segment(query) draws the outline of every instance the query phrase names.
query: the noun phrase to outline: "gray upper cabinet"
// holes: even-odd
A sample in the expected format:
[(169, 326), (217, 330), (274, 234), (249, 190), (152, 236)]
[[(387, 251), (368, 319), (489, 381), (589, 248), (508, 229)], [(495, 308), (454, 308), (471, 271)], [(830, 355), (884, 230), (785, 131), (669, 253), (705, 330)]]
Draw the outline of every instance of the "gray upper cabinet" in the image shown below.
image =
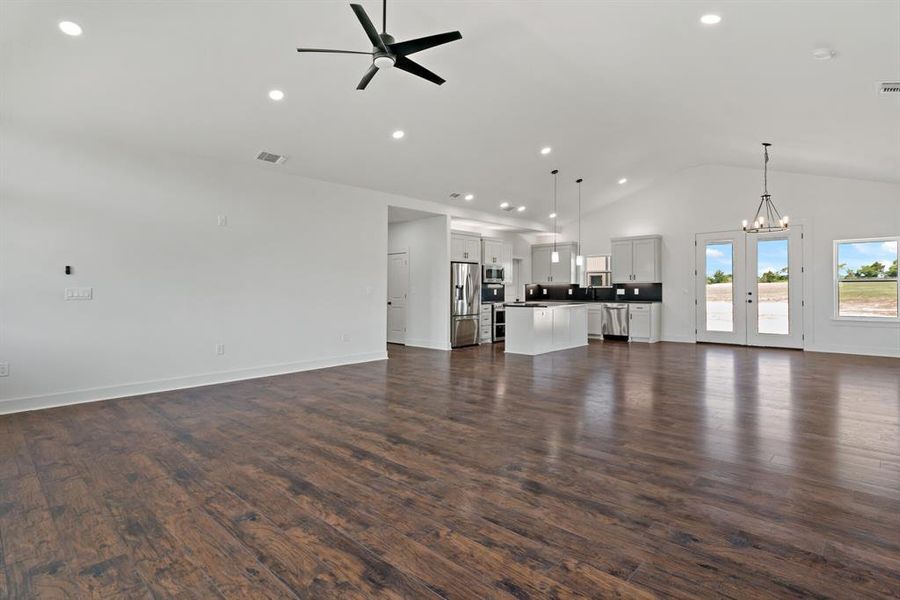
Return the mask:
[(532, 275), (531, 282), (538, 284), (554, 283), (563, 284), (577, 283), (577, 270), (575, 266), (575, 244), (566, 243), (557, 245), (560, 261), (556, 263), (551, 262), (553, 244), (538, 244), (532, 246)]
[(662, 238), (658, 236), (639, 236), (641, 237), (619, 238), (611, 240), (611, 257), (612, 279), (613, 284), (636, 283), (660, 283), (662, 278), (661, 261), (661, 246)]
[(483, 264), (492, 266), (503, 265), (504, 259), (504, 244), (501, 240), (483, 239), (482, 242), (482, 259)]
[(551, 247), (543, 246), (532, 246), (532, 274), (531, 283), (537, 283), (539, 284), (551, 282)]
[(479, 263), (481, 255), (481, 238), (463, 234), (451, 233), (451, 261), (458, 262), (464, 262)]

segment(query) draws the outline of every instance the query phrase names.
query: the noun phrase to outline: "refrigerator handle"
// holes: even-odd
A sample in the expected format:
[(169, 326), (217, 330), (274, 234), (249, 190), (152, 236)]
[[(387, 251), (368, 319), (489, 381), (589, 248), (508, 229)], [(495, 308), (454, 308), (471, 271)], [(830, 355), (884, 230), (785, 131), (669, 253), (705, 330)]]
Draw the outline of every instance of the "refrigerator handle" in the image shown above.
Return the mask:
[(463, 286), (459, 285), (456, 285), (457, 296), (456, 300), (458, 301), (462, 301), (463, 299)]

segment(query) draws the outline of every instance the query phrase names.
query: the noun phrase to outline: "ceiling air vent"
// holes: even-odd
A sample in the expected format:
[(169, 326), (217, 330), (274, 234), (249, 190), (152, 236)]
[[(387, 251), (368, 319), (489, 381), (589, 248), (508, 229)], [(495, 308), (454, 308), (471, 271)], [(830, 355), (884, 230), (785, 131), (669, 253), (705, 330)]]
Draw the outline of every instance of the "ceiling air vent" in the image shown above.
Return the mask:
[(279, 165), (285, 162), (287, 156), (267, 152), (265, 151), (261, 151), (256, 158), (261, 161), (273, 164)]
[(450, 198), (453, 199), (459, 198), (462, 195), (459, 193), (454, 192), (449, 195)]
[(900, 94), (900, 82), (881, 82), (879, 89), (881, 94)]

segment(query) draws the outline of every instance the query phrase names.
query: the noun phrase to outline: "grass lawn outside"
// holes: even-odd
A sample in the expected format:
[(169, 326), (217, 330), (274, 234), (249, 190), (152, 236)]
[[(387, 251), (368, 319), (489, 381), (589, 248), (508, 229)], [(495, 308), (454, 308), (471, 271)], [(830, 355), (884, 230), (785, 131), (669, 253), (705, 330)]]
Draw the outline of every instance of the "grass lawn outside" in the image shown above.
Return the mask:
[(898, 317), (898, 289), (896, 280), (881, 280), (877, 281), (839, 281), (839, 296), (840, 316), (883, 317)]

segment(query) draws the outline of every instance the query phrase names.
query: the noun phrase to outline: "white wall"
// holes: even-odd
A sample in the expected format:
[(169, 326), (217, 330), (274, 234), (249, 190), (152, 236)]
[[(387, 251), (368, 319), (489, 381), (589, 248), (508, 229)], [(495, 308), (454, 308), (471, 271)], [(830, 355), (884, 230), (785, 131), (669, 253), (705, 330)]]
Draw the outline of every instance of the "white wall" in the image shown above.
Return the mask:
[(446, 350), (450, 350), (450, 256), (449, 252), (450, 234), (449, 218), (446, 214), (407, 222), (390, 224), (388, 231), (388, 252), (408, 251), (409, 265), (409, 287), (406, 309), (406, 345)]
[[(695, 340), (694, 279), (694, 237), (696, 233), (737, 229), (742, 219), (751, 219), (761, 192), (761, 174), (758, 170), (716, 166), (702, 166), (683, 171), (653, 186), (583, 217), (582, 230), (584, 254), (608, 254), (612, 237), (660, 233), (663, 237), (663, 338), (674, 341), (691, 341)], [(792, 223), (805, 226), (805, 347), (809, 350), (900, 356), (900, 325), (833, 321), (832, 241), (838, 239), (900, 235), (900, 185), (776, 172), (770, 172), (770, 191), (781, 212), (790, 216)], [(574, 239), (577, 224), (571, 222), (563, 230), (563, 239)]]
[[(10, 376), (0, 379), (0, 413), (353, 362), (385, 358), (387, 204), (411, 202), (386, 194), (286, 175), (267, 165), (226, 165), (201, 159), (124, 153), (118, 148), (21, 136), (6, 131), (0, 149), (0, 359), (10, 363)], [(63, 301), (64, 287), (93, 286), (93, 301)], [(227, 227), (217, 227), (217, 215), (227, 215)], [(225, 343), (225, 355), (214, 354), (217, 343)], [(72, 265), (75, 274), (65, 276), (64, 265)]]

